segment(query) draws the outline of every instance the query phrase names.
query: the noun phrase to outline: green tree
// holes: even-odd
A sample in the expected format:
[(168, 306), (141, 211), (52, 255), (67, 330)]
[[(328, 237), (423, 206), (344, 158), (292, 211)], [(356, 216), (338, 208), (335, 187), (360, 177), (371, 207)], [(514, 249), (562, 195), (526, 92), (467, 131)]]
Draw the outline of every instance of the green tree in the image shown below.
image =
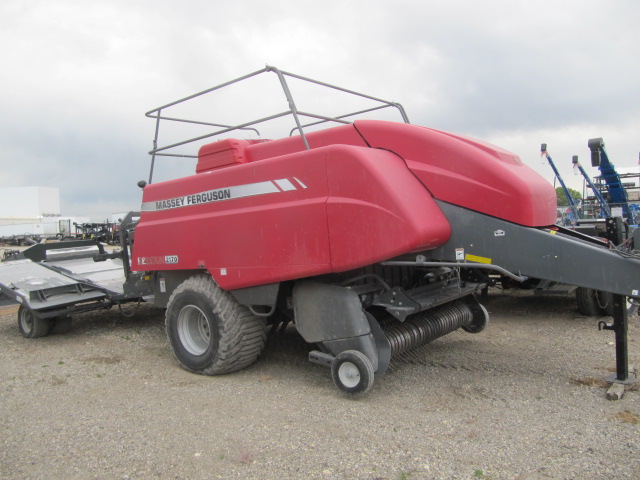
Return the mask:
[[(562, 206), (568, 206), (568, 201), (562, 188), (563, 187), (558, 187), (554, 190), (556, 190), (557, 201), (557, 205)], [(572, 198), (576, 200), (582, 199), (582, 194), (574, 189), (567, 188)]]

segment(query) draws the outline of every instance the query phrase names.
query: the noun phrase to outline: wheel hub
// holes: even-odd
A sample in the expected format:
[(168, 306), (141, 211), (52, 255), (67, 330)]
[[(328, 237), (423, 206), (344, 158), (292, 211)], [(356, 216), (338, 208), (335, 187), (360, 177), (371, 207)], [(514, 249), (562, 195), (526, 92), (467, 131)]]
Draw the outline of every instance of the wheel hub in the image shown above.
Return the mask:
[(204, 354), (207, 350), (209, 346), (211, 338), (211, 330), (209, 322), (203, 311), (193, 305), (188, 305), (183, 308), (178, 315), (177, 328), (180, 341), (186, 350), (192, 355), (199, 356)]
[(25, 332), (31, 332), (31, 331), (33, 327), (33, 318), (31, 312), (27, 311), (28, 310), (23, 310), (21, 314), (21, 320), (23, 328)]
[(355, 387), (360, 381), (360, 373), (357, 367), (353, 363), (349, 362), (345, 362), (339, 367), (338, 374), (341, 381), (346, 387), (351, 388)]

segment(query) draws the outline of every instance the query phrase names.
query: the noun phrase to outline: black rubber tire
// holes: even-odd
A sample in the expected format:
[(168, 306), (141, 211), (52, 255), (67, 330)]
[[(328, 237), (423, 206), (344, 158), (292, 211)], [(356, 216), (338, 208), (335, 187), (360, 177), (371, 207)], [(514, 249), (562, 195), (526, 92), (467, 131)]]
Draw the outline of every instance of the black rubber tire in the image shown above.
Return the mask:
[(48, 335), (50, 330), (50, 320), (37, 317), (30, 308), (23, 305), (20, 305), (18, 312), (18, 323), (20, 332), (24, 338), (33, 338), (42, 337)]
[(338, 354), (334, 360), (331, 367), (331, 372), (334, 383), (341, 391), (351, 395), (361, 395), (367, 393), (373, 385), (374, 381), (374, 372), (372, 363), (364, 353), (356, 350), (348, 350)]
[(596, 298), (596, 291), (592, 289), (581, 287), (576, 288), (576, 298), (578, 310), (582, 315), (589, 316), (599, 316), (602, 314), (598, 308)]
[(64, 334), (70, 331), (72, 327), (72, 317), (67, 316), (63, 317), (58, 317), (51, 320), (50, 334)]
[(596, 291), (596, 305), (601, 315), (613, 316), (614, 305), (613, 294), (609, 292)]
[(610, 293), (582, 287), (578, 287), (576, 290), (576, 299), (579, 312), (583, 315), (588, 316), (604, 316), (613, 314), (613, 295)]
[[(597, 295), (596, 300), (598, 309), (602, 315), (613, 316), (614, 312), (614, 305), (613, 294), (609, 292), (597, 291)], [(628, 316), (633, 316), (637, 312), (637, 308), (635, 306), (627, 296), (626, 303), (626, 307)]]
[(231, 294), (218, 287), (211, 277), (204, 275), (197, 275), (186, 280), (175, 289), (169, 300), (166, 313), (166, 332), (172, 347), (174, 356), (185, 369), (195, 373), (210, 375), (215, 375), (233, 372), (244, 368), (254, 363), (263, 350), (266, 342), (266, 327), (264, 319), (253, 315), (246, 306), (239, 304)]

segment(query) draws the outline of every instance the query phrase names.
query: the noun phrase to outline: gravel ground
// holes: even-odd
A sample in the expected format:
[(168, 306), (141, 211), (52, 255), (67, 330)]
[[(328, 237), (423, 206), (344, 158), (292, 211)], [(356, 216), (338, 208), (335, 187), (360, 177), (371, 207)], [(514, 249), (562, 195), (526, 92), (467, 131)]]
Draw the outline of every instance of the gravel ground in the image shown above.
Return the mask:
[[(493, 292), (485, 303), (492, 317), (488, 329), (477, 335), (455, 332), (394, 363), (368, 396), (357, 400), (343, 396), (333, 385), (328, 370), (306, 361), (307, 348), (292, 329), (271, 340), (259, 362), (240, 373), (208, 378), (183, 371), (171, 356), (163, 327), (163, 312), (144, 305), (124, 309), (135, 316), (123, 318), (116, 309), (76, 316), (71, 333), (30, 340), (19, 336), (15, 308), (0, 310), (0, 477), (10, 479), (123, 479), (146, 478), (207, 479), (495, 479), (640, 479), (640, 389), (634, 384), (620, 401), (605, 400), (606, 385), (602, 380), (615, 367), (613, 333), (597, 331), (597, 319), (580, 317), (571, 298), (535, 298), (527, 294), (505, 294)], [(635, 316), (630, 323), (629, 339), (632, 361), (638, 365), (640, 321)]]

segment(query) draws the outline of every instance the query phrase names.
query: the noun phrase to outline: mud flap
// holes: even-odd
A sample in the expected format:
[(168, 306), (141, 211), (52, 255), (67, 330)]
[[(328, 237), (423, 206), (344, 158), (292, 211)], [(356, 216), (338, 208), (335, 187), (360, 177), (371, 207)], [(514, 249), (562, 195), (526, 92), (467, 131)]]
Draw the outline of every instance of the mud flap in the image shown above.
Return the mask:
[[(303, 338), (309, 343), (318, 343), (324, 352), (335, 356), (346, 350), (356, 350), (365, 354), (373, 364), (374, 373), (379, 370), (378, 336), (372, 330), (370, 322), (357, 294), (348, 288), (312, 281), (301, 281), (296, 284), (293, 290), (293, 302), (296, 328)], [(388, 366), (388, 360), (381, 363), (385, 371)], [(382, 332), (376, 322), (376, 327)]]

